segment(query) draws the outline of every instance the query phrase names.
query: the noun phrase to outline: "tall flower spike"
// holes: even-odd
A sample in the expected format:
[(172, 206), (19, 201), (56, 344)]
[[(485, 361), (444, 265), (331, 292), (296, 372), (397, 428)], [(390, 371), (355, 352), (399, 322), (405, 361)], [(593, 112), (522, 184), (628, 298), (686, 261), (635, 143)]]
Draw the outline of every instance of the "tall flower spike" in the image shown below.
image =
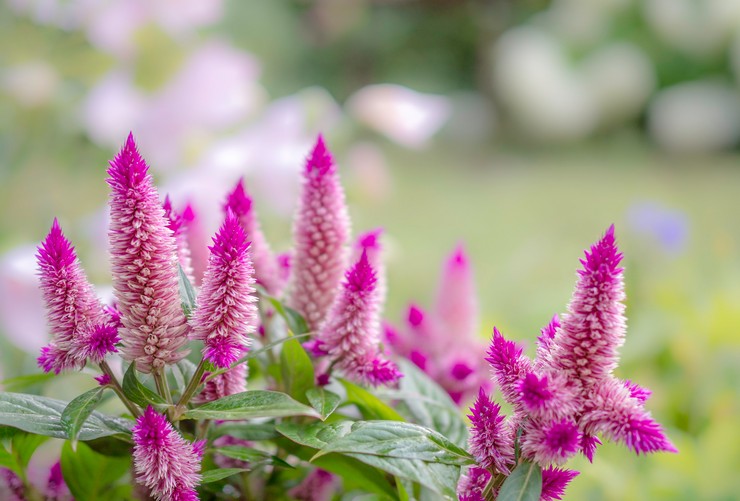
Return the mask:
[(201, 459), (204, 442), (190, 443), (180, 436), (164, 416), (158, 414), (150, 405), (132, 428), (134, 445), (133, 453), (134, 465), (138, 482), (146, 486), (156, 500), (197, 501), (196, 487), (200, 482)]
[(329, 152), (326, 148), (323, 139), (320, 135), (305, 168), (301, 195), (293, 229), (295, 245), (289, 300), (291, 306), (304, 315), (310, 329), (314, 332), (318, 330), (325, 318), (338, 292), (346, 262), (346, 245), (349, 234), (349, 221), (342, 187), (339, 182), (337, 169)]
[(249, 246), (245, 233), (233, 212), (227, 211), (226, 219), (214, 237), (209, 260), (202, 286), (191, 322), (194, 338), (204, 341), (203, 356), (219, 368), (226, 368), (236, 361), (248, 347), (250, 343), (249, 335), (254, 333), (257, 322), (257, 311), (254, 284), (254, 271), (248, 251)]
[(472, 268), (463, 246), (459, 244), (444, 264), (438, 287), (435, 303), (435, 311), (444, 327), (445, 337), (449, 343), (455, 343), (462, 338), (473, 339), (477, 333), (479, 317), (477, 298)]
[(46, 306), (48, 321), (52, 337), (51, 343), (43, 348), (37, 363), (47, 372), (53, 371), (58, 374), (63, 369), (82, 369), (86, 362), (86, 356), (75, 351), (75, 341), (81, 333), (94, 325), (103, 323), (106, 318), (102, 305), (97, 298), (81, 267), (73, 247), (64, 235), (57, 220), (54, 219), (50, 232), (38, 248), (37, 259), (42, 292)]
[(522, 354), (523, 349), (514, 342), (505, 339), (498, 329), (494, 327), (492, 342), (486, 360), (492, 366), (494, 378), (500, 388), (506, 401), (513, 404), (518, 401), (520, 394), (519, 382), (532, 368), (532, 363), (526, 356)]
[(383, 247), (381, 242), (382, 228), (378, 228), (361, 234), (356, 239), (353, 248), (352, 262), (356, 262), (360, 257), (363, 251), (367, 253), (368, 260), (376, 273), (377, 281), (375, 294), (378, 299), (379, 314), (382, 314), (383, 307), (387, 296), (387, 288), (386, 269), (383, 257)]
[(471, 421), (469, 442), (471, 454), (475, 457), (477, 463), (487, 469), (495, 468), (499, 473), (510, 474), (509, 466), (514, 463), (514, 438), (511, 430), (504, 421), (505, 417), (502, 413), (499, 405), (491, 401), (487, 393), (481, 388), (475, 403), (470, 409), (472, 413), (468, 416)]
[(374, 294), (377, 281), (376, 274), (369, 262), (366, 252), (363, 252), (359, 260), (348, 270), (341, 292), (337, 297), (326, 321), (319, 332), (317, 339), (321, 347), (348, 377), (357, 381), (379, 384), (395, 381), (400, 376), (394, 364), (384, 359), (378, 351), (380, 323), (377, 299)]
[(184, 217), (184, 214), (177, 212), (172, 206), (171, 201), (167, 195), (163, 204), (165, 215), (168, 222), (168, 227), (173, 233), (176, 242), (178, 261), (189, 281), (194, 285), (194, 271), (192, 265), (191, 253), (187, 238), (187, 227), (190, 219)]
[(280, 285), (280, 278), (277, 261), (270, 248), (262, 231), (253, 205), (253, 201), (245, 189), (243, 178), (240, 178), (232, 192), (228, 194), (224, 208), (224, 212), (231, 210), (235, 214), (251, 243), (250, 249), (256, 281), (264, 287), (271, 294), (277, 293)]
[(111, 187), (110, 208), (111, 213), (109, 234), (114, 292), (122, 318), (120, 333), (123, 343), (122, 355), (125, 359), (136, 361), (138, 370), (147, 373), (178, 361), (188, 354), (186, 350), (180, 351), (187, 341), (187, 323), (180, 304), (177, 263), (177, 245), (164, 213), (147, 164), (138, 152), (131, 133), (122, 150), (110, 163), (108, 183)]
[(561, 500), (566, 487), (575, 477), (579, 475), (579, 471), (558, 468), (553, 466), (542, 469), (542, 482), (541, 501), (550, 501)]
[(618, 361), (618, 348), (623, 344), (625, 331), (624, 304), (623, 268), (619, 267), (622, 257), (616, 245), (613, 225), (608, 228), (602, 239), (592, 246), (581, 261), (583, 267), (578, 273), (578, 281), (566, 314), (562, 319), (562, 325), (552, 341), (552, 368), (559, 371), (564, 371), (569, 378), (580, 380), (585, 388), (611, 374)]

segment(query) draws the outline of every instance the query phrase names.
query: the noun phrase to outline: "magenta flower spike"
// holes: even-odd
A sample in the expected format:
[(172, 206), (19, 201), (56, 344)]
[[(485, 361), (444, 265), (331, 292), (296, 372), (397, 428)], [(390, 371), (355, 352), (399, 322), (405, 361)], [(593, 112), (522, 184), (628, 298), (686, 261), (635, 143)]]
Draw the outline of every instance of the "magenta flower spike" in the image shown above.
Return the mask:
[(177, 243), (170, 229), (146, 163), (137, 150), (131, 133), (120, 152), (110, 163), (108, 183), (111, 188), (110, 206), (111, 213), (109, 235), (114, 293), (123, 319), (120, 333), (123, 343), (122, 355), (125, 359), (137, 362), (137, 370), (147, 373), (177, 362), (187, 354), (187, 350), (181, 350), (188, 340), (186, 319), (180, 305), (177, 263)]
[(178, 261), (190, 283), (195, 285), (194, 271), (192, 265), (192, 259), (187, 237), (187, 228), (188, 224), (192, 219), (184, 217), (184, 214), (177, 212), (172, 206), (169, 196), (166, 196), (163, 205), (165, 216), (168, 222), (168, 227), (173, 233), (176, 242)]
[(201, 459), (205, 442), (190, 443), (180, 436), (164, 416), (159, 414), (150, 406), (138, 419), (132, 430), (134, 445), (133, 452), (134, 468), (137, 474), (137, 481), (149, 489), (152, 497), (158, 500), (181, 500), (194, 501), (198, 499), (195, 489), (200, 482)]
[(49, 476), (47, 482), (45, 495), (47, 501), (67, 501), (72, 500), (71, 494), (63, 478), (60, 461), (56, 461), (50, 469)]
[(295, 245), (295, 250), (292, 267), (292, 281), (288, 301), (291, 306), (304, 315), (311, 331), (318, 332), (338, 292), (347, 258), (346, 246), (349, 235), (349, 220), (343, 190), (339, 182), (338, 173), (330, 153), (326, 148), (323, 137), (319, 136), (304, 171), (302, 190), (293, 230)]
[(527, 373), (531, 372), (532, 366), (531, 360), (521, 353), (524, 350), (513, 341), (506, 340), (495, 326), (492, 341), (486, 360), (491, 366), (493, 370), (494, 379), (503, 393), (505, 399), (509, 402), (514, 402), (518, 399), (520, 392), (519, 384), (521, 380)]
[(438, 287), (434, 309), (446, 333), (445, 339), (451, 344), (456, 343), (462, 338), (473, 339), (478, 331), (479, 314), (477, 297), (472, 267), (462, 244), (460, 244), (448, 258), (444, 264)]
[[(479, 466), (470, 466), (466, 474), (461, 476), (458, 485), (457, 491), (458, 497), (458, 501), (484, 501), (483, 492), (491, 477), (491, 473), (486, 469)], [(491, 493), (495, 496), (499, 493), (495, 487)]]
[(347, 271), (341, 292), (336, 299), (326, 321), (319, 332), (317, 338), (320, 349), (325, 352), (350, 379), (375, 385), (391, 383), (397, 380), (400, 376), (395, 364), (385, 359), (378, 349), (380, 329), (379, 306), (375, 291), (377, 281), (376, 274), (369, 262), (367, 252), (363, 252), (359, 260)]
[(507, 475), (511, 472), (509, 468), (514, 462), (514, 433), (504, 421), (505, 417), (502, 413), (499, 405), (491, 401), (487, 393), (481, 388), (474, 405), (470, 408), (471, 414), (467, 416), (471, 419), (470, 435), (469, 439), (470, 451), (479, 465), (489, 470), (494, 469)]
[(90, 283), (81, 267), (73, 247), (64, 235), (58, 222), (55, 218), (50, 231), (37, 250), (37, 259), (42, 292), (46, 306), (48, 322), (52, 336), (52, 342), (43, 348), (37, 363), (47, 372), (53, 371), (57, 374), (66, 369), (80, 369), (85, 366), (87, 354), (79, 352), (77, 343), (82, 333), (104, 323), (108, 318)]
[[(213, 401), (224, 397), (230, 395), (243, 392), (247, 390), (247, 379), (248, 367), (246, 363), (242, 363), (234, 366), (206, 383), (202, 391), (194, 400), (198, 403), (203, 403)], [(246, 349), (241, 353), (246, 354)]]
[(382, 312), (387, 294), (387, 283), (385, 263), (383, 259), (383, 247), (381, 242), (382, 228), (378, 228), (366, 232), (359, 235), (354, 242), (353, 249), (352, 262), (356, 262), (361, 256), (363, 252), (367, 253), (368, 260), (376, 273), (377, 281), (375, 293), (379, 304), (379, 311)]
[(251, 196), (247, 192), (244, 185), (244, 179), (240, 178), (232, 192), (228, 194), (224, 208), (225, 212), (229, 210), (233, 211), (251, 243), (250, 249), (256, 281), (266, 289), (268, 293), (273, 294), (279, 293), (280, 283), (280, 274), (277, 261), (270, 248), (260, 226)]
[(245, 233), (234, 213), (228, 210), (225, 221), (214, 237), (208, 265), (191, 323), (194, 338), (204, 341), (203, 356), (219, 368), (226, 368), (236, 361), (247, 350), (250, 343), (249, 335), (254, 333), (258, 318), (254, 285), (254, 271), (248, 250), (249, 246)]
[(541, 501), (552, 501), (561, 500), (567, 486), (580, 472), (573, 470), (563, 469), (555, 467), (549, 467), (542, 470), (542, 482)]

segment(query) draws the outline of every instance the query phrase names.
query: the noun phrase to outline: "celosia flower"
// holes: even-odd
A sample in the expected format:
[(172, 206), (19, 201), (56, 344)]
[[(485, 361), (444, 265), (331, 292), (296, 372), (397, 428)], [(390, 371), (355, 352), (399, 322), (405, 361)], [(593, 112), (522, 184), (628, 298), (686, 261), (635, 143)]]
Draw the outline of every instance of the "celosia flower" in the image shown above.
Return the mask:
[(579, 471), (558, 468), (556, 467), (549, 467), (542, 470), (542, 482), (541, 501), (550, 501), (561, 500), (566, 487), (575, 477), (579, 475)]
[(378, 228), (361, 234), (356, 239), (353, 248), (352, 262), (356, 262), (360, 257), (363, 252), (366, 252), (369, 262), (376, 273), (377, 280), (375, 293), (378, 299), (379, 305), (379, 311), (382, 312), (383, 307), (387, 294), (387, 285), (385, 264), (383, 258), (383, 249), (380, 238), (382, 233), (382, 228)]
[(193, 338), (204, 341), (203, 356), (219, 368), (227, 368), (240, 357), (250, 344), (248, 335), (254, 333), (257, 320), (257, 309), (255, 303), (254, 272), (248, 251), (249, 245), (244, 232), (233, 212), (228, 211), (224, 222), (214, 238), (208, 265), (192, 319)]
[(447, 334), (444, 339), (451, 345), (459, 342), (460, 338), (474, 338), (478, 330), (479, 312), (472, 267), (461, 243), (448, 258), (444, 264), (437, 291), (434, 308), (443, 329)]
[(83, 360), (88, 359), (95, 363), (99, 363), (103, 361), (106, 355), (118, 351), (115, 345), (121, 341), (118, 335), (118, 328), (110, 324), (97, 324), (92, 325), (80, 332), (74, 341), (70, 352), (75, 357)]
[(349, 234), (349, 221), (342, 187), (339, 182), (337, 169), (329, 152), (326, 148), (323, 139), (320, 135), (305, 168), (301, 195), (293, 229), (295, 245), (292, 269), (292, 280), (288, 304), (303, 314), (311, 331), (317, 331), (324, 320), (338, 292), (346, 262), (346, 245)]
[(189, 281), (194, 284), (195, 282), (190, 249), (187, 238), (187, 228), (188, 224), (192, 219), (189, 214), (188, 218), (184, 217), (184, 214), (178, 213), (172, 206), (169, 196), (166, 196), (163, 205), (165, 216), (168, 222), (168, 227), (173, 233), (176, 243), (178, 261)]
[[(224, 397), (230, 395), (243, 392), (247, 390), (247, 377), (248, 367), (246, 363), (241, 363), (218, 375), (206, 383), (202, 391), (193, 401), (200, 403), (213, 401)], [(246, 349), (242, 353), (246, 354)]]
[(518, 400), (520, 394), (519, 383), (526, 374), (531, 372), (532, 366), (531, 362), (527, 357), (522, 354), (523, 349), (514, 342), (505, 339), (498, 329), (494, 327), (492, 343), (488, 351), (488, 355), (485, 361), (489, 362), (493, 370), (494, 379), (503, 393), (505, 399), (509, 402), (514, 402)]
[(58, 461), (51, 467), (47, 483), (45, 495), (47, 501), (67, 501), (72, 499), (70, 492), (63, 478), (61, 467), (61, 463)]
[(111, 383), (111, 378), (109, 374), (105, 373), (95, 377), (94, 379), (98, 382), (99, 386), (105, 386)]
[(556, 373), (547, 373), (539, 377), (533, 372), (528, 372), (515, 386), (519, 393), (518, 403), (525, 409), (530, 416), (547, 421), (553, 421), (560, 418), (573, 415), (579, 410), (581, 405), (577, 391), (571, 386), (565, 378)]
[(193, 270), (194, 280), (193, 285), (200, 286), (207, 265), (208, 257), (207, 242), (208, 238), (203, 228), (194, 206), (190, 203), (187, 203), (182, 212), (182, 218), (185, 224), (186, 229), (185, 234), (187, 245), (190, 251), (191, 265)]
[(166, 219), (146, 163), (137, 150), (133, 137), (129, 135), (124, 147), (110, 163), (108, 183), (111, 187), (110, 207), (111, 211), (109, 235), (114, 292), (122, 318), (123, 325), (120, 330), (123, 345), (122, 354), (125, 359), (135, 361), (138, 370), (147, 373), (178, 361), (188, 353), (180, 350), (187, 343), (187, 323), (180, 304), (178, 284), (177, 255), (177, 244)]
[(578, 452), (581, 444), (582, 435), (576, 423), (567, 417), (557, 421), (544, 423), (537, 420), (525, 422), (524, 431), (521, 438), (522, 455), (544, 466), (552, 463), (561, 464)]
[(86, 355), (74, 350), (74, 343), (81, 333), (95, 325), (102, 324), (107, 320), (102, 305), (97, 298), (80, 265), (74, 249), (62, 232), (56, 218), (49, 233), (38, 249), (37, 258), (42, 292), (47, 311), (48, 322), (52, 336), (52, 342), (43, 349), (37, 363), (47, 372), (53, 371), (57, 374), (64, 369), (82, 369), (86, 362)]
[(385, 359), (378, 349), (380, 324), (377, 298), (375, 292), (377, 281), (375, 272), (368, 260), (367, 253), (363, 252), (359, 260), (347, 271), (341, 292), (337, 297), (325, 322), (318, 334), (317, 339), (320, 349), (336, 362), (338, 367), (351, 379), (376, 385), (396, 381), (400, 375), (394, 363)]
[[(491, 477), (491, 473), (487, 469), (477, 466), (470, 466), (466, 474), (461, 476), (458, 485), (457, 491), (458, 497), (458, 501), (484, 501), (483, 492)], [(498, 493), (495, 488), (492, 492), (494, 498)]]
[(288, 495), (293, 499), (304, 501), (330, 501), (337, 486), (337, 478), (331, 473), (319, 468), (317, 468), (307, 475), (301, 483), (289, 491)]
[(198, 499), (195, 489), (200, 481), (200, 466), (204, 442), (190, 443), (180, 436), (164, 416), (159, 414), (150, 406), (138, 419), (132, 430), (134, 445), (133, 451), (134, 467), (137, 474), (137, 481), (149, 488), (152, 496), (158, 500), (181, 500), (194, 501)]
[(471, 423), (469, 441), (470, 451), (479, 465), (490, 470), (494, 468), (499, 472), (509, 475), (509, 467), (514, 461), (514, 438), (512, 430), (504, 422), (505, 417), (502, 413), (499, 405), (491, 401), (487, 393), (481, 388), (474, 405), (470, 408), (471, 412), (469, 416)]
[(3, 494), (8, 501), (26, 501), (24, 484), (21, 478), (13, 471), (7, 468), (0, 467), (0, 494)]
[(225, 212), (229, 210), (233, 211), (251, 243), (250, 248), (251, 259), (254, 267), (255, 280), (271, 294), (279, 293), (280, 280), (278, 266), (275, 258), (262, 231), (253, 206), (253, 201), (245, 189), (243, 178), (240, 178), (232, 192), (228, 194), (224, 208)]

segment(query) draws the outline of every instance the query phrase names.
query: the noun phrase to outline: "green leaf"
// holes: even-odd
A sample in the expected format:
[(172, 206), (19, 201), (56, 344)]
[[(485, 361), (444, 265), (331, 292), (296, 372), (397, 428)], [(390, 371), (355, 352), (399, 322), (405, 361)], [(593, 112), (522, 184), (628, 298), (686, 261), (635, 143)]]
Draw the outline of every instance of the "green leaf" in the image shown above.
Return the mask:
[(61, 416), (61, 422), (64, 429), (72, 443), (72, 447), (76, 449), (77, 438), (81, 428), (84, 423), (101, 400), (103, 395), (104, 387), (96, 387), (80, 395), (71, 401), (65, 408)]
[(261, 295), (268, 300), (275, 309), (284, 319), (290, 331), (295, 334), (302, 334), (310, 332), (308, 325), (303, 316), (295, 310), (285, 305), (277, 299), (261, 291)]
[(340, 378), (340, 382), (344, 387), (347, 394), (347, 402), (355, 404), (366, 420), (381, 420), (406, 421), (401, 415), (374, 395), (366, 390), (349, 381)]
[(25, 375), (7, 379), (0, 382), (0, 385), (7, 391), (15, 392), (47, 382), (56, 375), (52, 373), (43, 373), (37, 374)]
[(332, 442), (342, 437), (350, 432), (353, 424), (351, 421), (337, 421), (339, 422), (329, 423), (318, 422), (308, 425), (292, 423), (287, 422), (276, 425), (276, 430), (292, 441), (299, 444), (317, 449), (322, 449)]
[[(68, 439), (67, 434), (61, 421), (62, 412), (67, 406), (66, 402), (42, 396), (0, 392), (0, 424), (14, 427), (32, 433), (57, 438)], [(111, 435), (129, 435), (132, 424), (132, 421), (105, 415), (94, 410), (81, 428), (78, 439), (84, 441)]]
[(306, 396), (311, 405), (322, 415), (322, 419), (325, 419), (335, 411), (342, 398), (338, 395), (321, 387), (315, 387), (310, 389), (306, 392)]
[(159, 395), (141, 383), (136, 376), (135, 362), (131, 362), (123, 378), (122, 387), (124, 393), (128, 399), (143, 408), (152, 405), (160, 411), (167, 406), (167, 402)]
[(20, 432), (14, 435), (11, 441), (12, 449), (13, 453), (17, 460), (20, 467), (25, 470), (29, 463), (31, 458), (38, 447), (48, 439), (48, 437), (29, 433)]
[(215, 482), (234, 475), (249, 471), (248, 469), (234, 468), (219, 468), (215, 469), (209, 470), (202, 474), (201, 484), (205, 484)]
[(227, 435), (244, 440), (257, 441), (269, 440), (281, 436), (276, 430), (274, 424), (268, 423), (224, 423), (211, 428), (210, 437), (214, 439), (223, 436)]
[(236, 420), (271, 417), (284, 417), (300, 415), (320, 418), (319, 414), (312, 408), (296, 401), (284, 393), (262, 390), (254, 390), (231, 395), (205, 404), (199, 407), (186, 411), (184, 417), (190, 419), (203, 419)]
[(282, 377), (288, 394), (295, 399), (303, 403), (308, 403), (306, 392), (314, 386), (314, 368), (308, 355), (298, 341), (294, 339), (290, 339), (284, 343), (281, 351), (280, 358)]
[(468, 433), (466, 424), (459, 409), (452, 400), (447, 392), (414, 364), (403, 358), (399, 363), (399, 368), (404, 375), (401, 379), (398, 390), (384, 390), (378, 396), (385, 399), (392, 399), (398, 402), (394, 406), (407, 420), (435, 430), (463, 449), (467, 446)]
[(184, 313), (186, 317), (190, 317), (196, 306), (196, 294), (194, 289), (182, 267), (178, 262), (178, 282), (181, 305)]
[(0, 443), (0, 466), (11, 470), (17, 474), (22, 476), (23, 469), (17, 462), (14, 456), (9, 452)]
[(170, 373), (172, 376), (175, 388), (180, 389), (178, 390), (183, 391), (197, 370), (197, 366), (192, 362), (186, 358), (179, 361), (171, 367)]
[(116, 487), (114, 483), (129, 471), (131, 457), (115, 458), (101, 455), (96, 453), (84, 444), (79, 444), (75, 452), (68, 441), (62, 446), (61, 466), (64, 479), (72, 494), (76, 499), (90, 501), (112, 499), (112, 493)]
[(328, 443), (316, 456), (317, 457), (329, 452), (348, 453), (419, 460), (432, 463), (441, 463), (459, 466), (475, 463), (472, 456), (467, 452), (451, 442), (435, 431), (412, 423), (381, 421), (358, 421), (352, 425), (350, 433)]
[(241, 446), (225, 446), (213, 449), (213, 452), (234, 459), (250, 463), (253, 468), (258, 465), (271, 464), (293, 469), (293, 466), (281, 459), (264, 451), (252, 448)]
[(497, 501), (540, 501), (542, 486), (542, 471), (540, 466), (534, 463), (524, 461), (518, 465), (506, 479), (500, 489), (497, 497)]

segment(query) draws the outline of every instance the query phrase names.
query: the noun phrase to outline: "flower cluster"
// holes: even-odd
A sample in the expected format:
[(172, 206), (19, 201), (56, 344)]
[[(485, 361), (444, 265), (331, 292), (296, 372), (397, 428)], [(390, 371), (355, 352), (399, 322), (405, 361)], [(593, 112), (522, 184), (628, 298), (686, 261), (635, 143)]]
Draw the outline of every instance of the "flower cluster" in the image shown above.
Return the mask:
[[(561, 322), (557, 316), (543, 329), (537, 344), (537, 356), (533, 361), (524, 355), (522, 348), (495, 329), (487, 358), (504, 399), (513, 406), (513, 414), (506, 419), (482, 389), (471, 413), (470, 449), (480, 466), (496, 474), (507, 476), (514, 465), (515, 440), (519, 443), (522, 458), (540, 464), (543, 469), (542, 500), (560, 499), (567, 484), (579, 472), (558, 468), (580, 451), (591, 461), (599, 441), (598, 435), (622, 443), (638, 454), (661, 451), (676, 452), (675, 448), (664, 434), (661, 427), (643, 406), (650, 392), (633, 383), (618, 379), (612, 374), (618, 363), (618, 348), (623, 344), (625, 330), (622, 256), (616, 246), (613, 226), (586, 253), (571, 302)], [(461, 484), (462, 495), (469, 499), (480, 499), (480, 483), (467, 480)]]

